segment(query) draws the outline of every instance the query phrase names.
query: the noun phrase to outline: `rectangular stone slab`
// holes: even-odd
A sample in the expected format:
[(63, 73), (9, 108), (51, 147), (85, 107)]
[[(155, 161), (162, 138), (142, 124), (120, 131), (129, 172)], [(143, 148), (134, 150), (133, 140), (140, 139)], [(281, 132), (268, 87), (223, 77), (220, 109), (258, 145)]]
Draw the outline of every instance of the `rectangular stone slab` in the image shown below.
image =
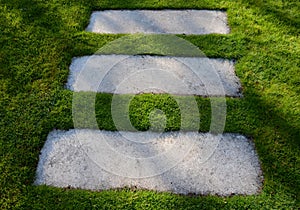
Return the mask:
[(66, 87), (76, 92), (83, 91), (87, 91), (120, 94), (160, 93), (167, 93), (175, 95), (223, 96), (241, 97), (241, 84), (238, 77), (235, 74), (234, 65), (233, 61), (221, 59), (211, 59), (203, 57), (178, 57), (139, 55), (140, 56), (118, 55), (92, 55), (73, 59), (70, 68), (70, 73)]
[(225, 196), (236, 194), (252, 195), (258, 193), (262, 186), (262, 174), (258, 158), (252, 141), (244, 136), (237, 134), (224, 134), (214, 135), (209, 133), (185, 132), (156, 133), (152, 132), (116, 132), (82, 129), (75, 129), (67, 131), (55, 130), (50, 133), (41, 152), (36, 174), (35, 185), (47, 185), (59, 187), (68, 187), (95, 190), (99, 190), (128, 187), (185, 194), (193, 193), (198, 194), (215, 194)]
[(228, 26), (226, 13), (221, 11), (197, 10), (125, 10), (108, 10), (104, 11), (99, 11), (93, 12), (88, 26), (86, 30), (92, 32), (110, 34), (132, 34), (137, 33), (154, 34), (209, 34), (213, 33), (222, 34), (228, 34), (230, 31)]

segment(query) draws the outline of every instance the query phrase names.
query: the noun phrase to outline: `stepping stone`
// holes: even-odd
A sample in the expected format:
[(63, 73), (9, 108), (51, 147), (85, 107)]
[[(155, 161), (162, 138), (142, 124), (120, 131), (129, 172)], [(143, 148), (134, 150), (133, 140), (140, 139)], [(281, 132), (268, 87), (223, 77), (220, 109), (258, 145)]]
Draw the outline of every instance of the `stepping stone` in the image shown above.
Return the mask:
[(203, 57), (179, 57), (157, 56), (149, 56), (145, 55), (141, 56), (115, 55), (96, 55), (74, 58), (70, 67), (70, 73), (66, 87), (71, 90), (76, 92), (83, 91), (102, 92), (106, 93), (123, 94), (156, 93), (167, 93), (177, 95), (221, 96), (241, 97), (241, 84), (238, 77), (235, 74), (234, 65), (233, 61), (221, 59), (210, 59)]
[(159, 191), (166, 191), (181, 194), (215, 194), (225, 196), (236, 194), (245, 194), (250, 195), (258, 193), (262, 186), (262, 174), (258, 158), (252, 141), (239, 134), (225, 134), (215, 135), (207, 133), (185, 132), (156, 133), (152, 132), (116, 132), (82, 129), (75, 129), (67, 131), (55, 130), (49, 134), (40, 156), (35, 184), (40, 185), (44, 184), (59, 187), (68, 187), (95, 190), (100, 190), (126, 187)]
[(141, 10), (108, 10), (102, 11), (93, 12), (91, 18), (90, 23), (86, 30), (91, 32), (111, 34), (131, 34), (135, 33), (156, 34), (209, 34), (213, 33), (222, 34), (228, 34), (230, 30), (227, 24), (227, 17), (225, 12), (220, 11), (198, 10)]

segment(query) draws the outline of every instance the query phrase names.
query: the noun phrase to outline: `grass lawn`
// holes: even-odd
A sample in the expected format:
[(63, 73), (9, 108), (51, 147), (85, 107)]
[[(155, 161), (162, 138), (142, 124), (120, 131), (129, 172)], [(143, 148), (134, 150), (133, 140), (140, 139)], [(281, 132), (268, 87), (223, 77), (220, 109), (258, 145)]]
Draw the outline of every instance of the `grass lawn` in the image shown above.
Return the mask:
[[(109, 209), (114, 208), (137, 209), (281, 209), (298, 209), (300, 205), (300, 58), (300, 2), (296, 0), (200, 0), (94, 0), (0, 0), (0, 159), (0, 209)], [(39, 154), (49, 132), (55, 128), (70, 129), (74, 127), (72, 119), (72, 92), (64, 89), (72, 57), (92, 54), (107, 43), (121, 37), (121, 35), (102, 35), (85, 32), (91, 12), (97, 9), (143, 9), (218, 9), (227, 10), (231, 34), (227, 35), (180, 36), (198, 47), (209, 57), (236, 59), (236, 72), (242, 82), (244, 98), (227, 98), (227, 115), (225, 132), (241, 133), (253, 138), (258, 152), (265, 178), (262, 191), (259, 195), (222, 197), (214, 196), (185, 196), (141, 190), (126, 189), (97, 192), (69, 189), (61, 189), (44, 186), (33, 186)], [(167, 130), (178, 130), (180, 126), (179, 110), (173, 99), (167, 95), (144, 94), (136, 96), (130, 106), (130, 115), (133, 125), (142, 131), (149, 128), (148, 114), (155, 108), (166, 110), (167, 122)], [(97, 94), (96, 112), (100, 129), (115, 130), (110, 111), (111, 94)], [(210, 123), (210, 101), (206, 98), (196, 97), (201, 116), (200, 131), (208, 131)], [(80, 97), (85, 97), (90, 93), (85, 93)]]

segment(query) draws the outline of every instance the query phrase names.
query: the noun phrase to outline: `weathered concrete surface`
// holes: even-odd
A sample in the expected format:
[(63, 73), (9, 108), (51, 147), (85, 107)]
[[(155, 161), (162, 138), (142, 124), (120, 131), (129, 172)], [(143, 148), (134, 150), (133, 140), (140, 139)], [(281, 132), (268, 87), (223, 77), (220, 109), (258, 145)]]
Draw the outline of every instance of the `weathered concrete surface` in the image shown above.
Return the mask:
[(90, 23), (86, 30), (91, 32), (111, 34), (132, 34), (136, 33), (157, 34), (209, 34), (213, 33), (224, 34), (228, 34), (230, 30), (227, 24), (227, 17), (225, 12), (220, 11), (198, 10), (162, 10), (158, 11), (150, 10), (108, 10), (102, 11), (93, 12), (91, 18)]
[(39, 185), (43, 184), (61, 187), (69, 187), (95, 190), (128, 187), (161, 191), (168, 191), (181, 194), (195, 193), (200, 194), (216, 194), (225, 196), (233, 194), (255, 194), (260, 190), (262, 183), (262, 175), (259, 162), (252, 141), (241, 135), (233, 134), (214, 135), (206, 133), (189, 132), (185, 133), (177, 132), (163, 133), (143, 132), (114, 132), (94, 130), (75, 129), (67, 131), (54, 130), (49, 135), (40, 156), (35, 184)]
[(76, 91), (84, 91), (101, 92), (119, 94), (159, 93), (167, 93), (177, 95), (223, 96), (229, 96), (238, 97), (242, 96), (241, 91), (241, 85), (239, 80), (235, 73), (234, 64), (231, 60), (217, 59), (210, 59), (203, 57), (183, 57), (151, 56), (105, 55), (94, 55), (84, 57), (74, 58), (70, 67), (70, 73), (66, 87), (71, 90)]

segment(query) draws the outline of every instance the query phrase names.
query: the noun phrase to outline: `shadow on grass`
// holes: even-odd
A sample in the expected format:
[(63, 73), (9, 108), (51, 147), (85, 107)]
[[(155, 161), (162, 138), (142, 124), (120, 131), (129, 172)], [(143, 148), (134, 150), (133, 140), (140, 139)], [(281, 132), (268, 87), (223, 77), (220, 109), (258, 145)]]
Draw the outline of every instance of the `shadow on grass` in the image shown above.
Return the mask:
[(271, 15), (275, 18), (280, 21), (280, 23), (292, 28), (294, 30), (292, 30), (295, 34), (299, 33), (300, 25), (300, 14), (299, 16), (300, 5), (299, 1), (278, 1), (276, 7), (276, 3), (272, 0), (264, 1), (266, 0), (243, 0), (241, 1), (245, 4), (251, 5), (251, 7), (254, 7), (260, 11), (264, 14)]
[[(78, 30), (81, 31), (87, 23), (90, 15), (89, 1), (75, 1), (62, 3), (62, 5), (53, 3), (34, 0), (14, 0), (7, 1), (1, 5), (4, 12), (0, 16), (0, 29), (3, 29), (0, 44), (3, 44), (0, 54), (0, 76), (11, 81), (8, 83), (19, 84), (17, 85), (7, 85), (7, 91), (14, 95), (21, 92), (25, 93), (31, 91), (32, 85), (36, 80), (47, 79), (42, 81), (50, 84), (58, 80), (66, 80), (67, 76), (66, 72), (73, 56), (74, 50), (73, 36)], [(74, 14), (73, 10), (80, 10)], [(82, 11), (78, 8), (83, 8)]]
[(275, 181), (277, 186), (282, 185), (290, 192), (295, 194), (300, 191), (300, 175), (299, 160), (296, 159), (299, 157), (300, 145), (299, 139), (300, 135), (300, 128), (290, 124), (282, 114), (277, 111), (274, 111), (274, 107), (270, 106), (268, 102), (264, 100), (253, 90), (251, 90), (249, 98), (244, 99), (248, 101), (245, 104), (249, 110), (249, 119), (257, 119), (257, 125), (252, 125), (254, 129), (252, 136), (253, 135), (258, 153), (263, 165), (263, 171), (266, 177), (270, 180)]

